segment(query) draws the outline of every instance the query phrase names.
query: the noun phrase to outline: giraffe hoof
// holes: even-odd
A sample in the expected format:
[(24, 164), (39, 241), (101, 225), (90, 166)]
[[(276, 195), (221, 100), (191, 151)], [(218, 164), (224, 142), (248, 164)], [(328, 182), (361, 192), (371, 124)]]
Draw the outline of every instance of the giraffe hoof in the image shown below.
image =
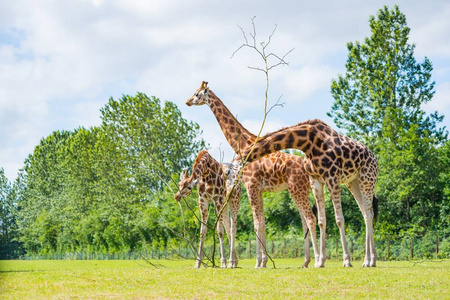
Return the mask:
[(324, 268), (324, 264), (322, 263), (318, 263), (314, 265), (314, 268)]
[(344, 267), (353, 267), (349, 261), (348, 263), (344, 263), (343, 266)]
[(230, 261), (228, 264), (228, 268), (236, 268), (238, 264), (238, 262), (236, 261)]

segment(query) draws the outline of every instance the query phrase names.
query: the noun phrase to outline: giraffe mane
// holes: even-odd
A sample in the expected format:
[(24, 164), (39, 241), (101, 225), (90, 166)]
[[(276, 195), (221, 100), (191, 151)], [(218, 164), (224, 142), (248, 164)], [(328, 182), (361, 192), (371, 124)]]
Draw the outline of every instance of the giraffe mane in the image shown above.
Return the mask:
[(209, 155), (208, 151), (206, 150), (201, 150), (197, 156), (193, 165), (193, 170), (195, 169), (197, 165), (204, 155), (208, 154)]
[(305, 125), (316, 125), (321, 124), (328, 127), (329, 125), (327, 124), (323, 121), (319, 119), (310, 119), (296, 124), (291, 126), (283, 127), (281, 129), (271, 132), (268, 133), (258, 139), (259, 140), (264, 139), (268, 137), (284, 131), (289, 128)]

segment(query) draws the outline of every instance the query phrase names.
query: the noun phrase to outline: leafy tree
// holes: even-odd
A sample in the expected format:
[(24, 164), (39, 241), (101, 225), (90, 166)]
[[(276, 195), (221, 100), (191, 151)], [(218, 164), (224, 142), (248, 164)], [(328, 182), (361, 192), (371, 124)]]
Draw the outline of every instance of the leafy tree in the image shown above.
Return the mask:
[(370, 16), (369, 23), (372, 35), (362, 42), (347, 43), (349, 52), (346, 66), (347, 72), (331, 82), (331, 91), (335, 101), (328, 115), (333, 118), (337, 126), (347, 131), (349, 135), (364, 142), (376, 153), (379, 163), (378, 194), (381, 200), (380, 207), (381, 231), (386, 238), (423, 235), (426, 230), (436, 228), (443, 201), (442, 193), (443, 185), (439, 178), (439, 148), (448, 136), (445, 128), (439, 128), (438, 124), (444, 118), (436, 112), (427, 116), (420, 106), (432, 100), (434, 93), (434, 84), (431, 80), (432, 64), (426, 57), (422, 63), (417, 63), (414, 54), (415, 45), (409, 43), (409, 28), (406, 22), (406, 17), (396, 5), (392, 10), (385, 6), (379, 10), (376, 17)]
[(444, 193), (442, 204), (440, 205), (439, 218), (440, 222), (438, 225), (439, 230), (448, 237), (450, 234), (450, 173), (450, 141), (447, 141), (442, 147), (438, 149), (439, 153), (439, 168), (440, 166), (439, 178), (440, 182), (443, 186), (443, 195)]
[(133, 185), (154, 191), (163, 187), (165, 183), (171, 178), (171, 174), (178, 173), (184, 168), (190, 167), (192, 159), (200, 149), (205, 147), (204, 142), (196, 138), (200, 133), (199, 126), (182, 118), (181, 113), (173, 102), (167, 102), (162, 106), (159, 99), (139, 93), (134, 97), (126, 96), (118, 100), (110, 99), (107, 105), (101, 110), (102, 116), (102, 127), (112, 141), (122, 152), (125, 166), (132, 176)]
[(395, 142), (398, 130), (408, 130), (409, 124), (418, 124), (418, 130), (431, 132), (441, 140), (445, 137), (444, 129), (437, 129), (437, 123), (441, 121), (443, 117), (436, 112), (427, 117), (420, 106), (432, 100), (434, 93), (434, 84), (431, 79), (432, 64), (426, 56), (422, 63), (417, 63), (414, 54), (415, 45), (409, 43), (410, 28), (406, 25), (406, 17), (396, 5), (392, 10), (385, 6), (378, 11), (377, 17), (372, 16), (368, 19), (372, 35), (362, 42), (348, 43), (347, 48), (349, 52), (346, 67), (347, 71), (344, 76), (338, 75), (337, 79), (332, 81), (331, 92), (335, 101), (328, 115), (333, 118), (338, 127), (346, 130), (349, 135), (364, 141), (373, 148), (375, 139), (382, 139), (384, 126), (388, 121), (392, 114), (401, 113), (407, 121), (402, 128), (393, 128), (389, 137)]
[(27, 160), (17, 183), (19, 199), (20, 238), (29, 253), (55, 253), (80, 251), (116, 253), (138, 249), (154, 243), (166, 245), (174, 233), (154, 223), (161, 219), (155, 215), (165, 215), (168, 220), (176, 219), (180, 212), (174, 212), (175, 202), (165, 190), (166, 184), (171, 184), (173, 174), (179, 174), (182, 169), (191, 166), (193, 156), (206, 144), (197, 137), (200, 133), (198, 125), (183, 119), (177, 107), (171, 101), (161, 105), (159, 99), (140, 94), (133, 97), (128, 95), (118, 100), (111, 99), (102, 110), (102, 126), (88, 129), (80, 128), (73, 131), (57, 131), (42, 140)]
[(17, 240), (17, 207), (17, 199), (16, 190), (5, 176), (3, 168), (0, 168), (0, 259), (13, 259), (18, 257), (22, 252), (21, 244)]

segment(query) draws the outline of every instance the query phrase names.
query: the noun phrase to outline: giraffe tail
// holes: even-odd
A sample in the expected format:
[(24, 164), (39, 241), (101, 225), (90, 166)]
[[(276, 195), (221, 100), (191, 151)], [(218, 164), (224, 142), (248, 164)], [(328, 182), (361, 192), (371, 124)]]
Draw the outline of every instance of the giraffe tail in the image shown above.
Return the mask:
[(378, 215), (379, 207), (378, 208), (379, 200), (374, 194), (372, 205), (373, 207), (374, 219), (374, 223), (376, 223)]
[[(318, 212), (316, 205), (314, 204), (312, 208), (312, 209), (314, 216), (316, 216), (317, 219), (317, 210)], [(309, 229), (308, 227), (305, 233), (304, 238), (305, 239), (306, 239), (308, 235), (309, 231)]]

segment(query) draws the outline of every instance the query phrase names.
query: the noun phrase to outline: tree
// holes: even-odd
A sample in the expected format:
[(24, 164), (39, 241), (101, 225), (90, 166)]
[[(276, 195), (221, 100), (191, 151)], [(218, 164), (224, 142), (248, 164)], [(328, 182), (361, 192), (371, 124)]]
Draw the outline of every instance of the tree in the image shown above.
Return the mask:
[(171, 174), (178, 173), (184, 168), (189, 168), (193, 157), (200, 149), (205, 147), (205, 143), (196, 137), (201, 133), (198, 125), (183, 119), (179, 110), (173, 102), (165, 102), (164, 106), (161, 106), (160, 100), (154, 97), (149, 97), (139, 92), (135, 97), (125, 96), (118, 100), (110, 99), (106, 106), (101, 110), (102, 116), (102, 127), (112, 141), (120, 150), (123, 154), (124, 163), (130, 174), (132, 183), (135, 187), (142, 186), (147, 190), (149, 188), (153, 191), (161, 189), (170, 178)]
[(426, 230), (436, 228), (440, 209), (443, 203), (442, 191), (443, 185), (439, 178), (439, 153), (438, 149), (447, 138), (446, 129), (437, 127), (444, 117), (436, 112), (427, 116), (420, 106), (432, 100), (434, 93), (434, 84), (431, 80), (432, 64), (426, 57), (422, 63), (417, 63), (414, 54), (415, 45), (409, 43), (409, 28), (406, 22), (406, 17), (396, 5), (392, 10), (385, 6), (378, 11), (377, 17), (371, 16), (369, 20), (372, 35), (363, 42), (347, 43), (349, 52), (346, 66), (347, 70), (344, 76), (340, 75), (331, 83), (331, 91), (335, 101), (328, 115), (333, 118), (337, 126), (347, 131), (349, 135), (364, 142), (376, 153), (379, 163), (378, 193), (380, 197), (381, 225), (384, 237), (402, 236), (411, 238), (417, 235), (423, 235)]
[(20, 238), (29, 254), (63, 253), (76, 251), (117, 253), (139, 249), (148, 244), (166, 243), (175, 235), (164, 227), (157, 227), (158, 215), (166, 215), (174, 214), (175, 203), (165, 190), (166, 183), (171, 185), (172, 177), (183, 169), (191, 166), (193, 157), (205, 144), (198, 136), (200, 132), (198, 125), (184, 119), (175, 104), (167, 102), (162, 106), (159, 99), (141, 94), (135, 96), (126, 96), (118, 100), (110, 99), (108, 103), (102, 110), (102, 126), (88, 129), (80, 128), (73, 131), (56, 131), (42, 140), (27, 160), (18, 180), (19, 209), (18, 214)]
[(14, 187), (12, 187), (9, 181), (5, 176), (3, 168), (0, 168), (0, 259), (13, 259), (18, 257), (21, 253), (21, 249), (20, 245), (17, 241), (17, 230), (16, 215), (17, 211), (16, 202), (16, 195)]
[(339, 75), (337, 79), (332, 81), (331, 92), (335, 101), (328, 115), (332, 117), (337, 126), (347, 131), (349, 135), (364, 141), (373, 149), (374, 145), (374, 139), (382, 139), (384, 126), (392, 114), (401, 113), (408, 122), (402, 124), (403, 128), (393, 128), (389, 137), (395, 143), (397, 130), (407, 130), (410, 124), (417, 124), (419, 130), (432, 132), (440, 141), (445, 135), (444, 129), (437, 129), (437, 124), (444, 118), (436, 113), (426, 116), (420, 106), (432, 100), (434, 93), (434, 83), (431, 79), (432, 64), (426, 56), (422, 63), (417, 63), (414, 54), (415, 45), (409, 43), (410, 28), (406, 25), (406, 17), (396, 5), (392, 10), (385, 6), (379, 10), (376, 19), (373, 15), (368, 19), (372, 35), (363, 42), (347, 43), (347, 48), (349, 52), (346, 66), (347, 70), (345, 76)]

